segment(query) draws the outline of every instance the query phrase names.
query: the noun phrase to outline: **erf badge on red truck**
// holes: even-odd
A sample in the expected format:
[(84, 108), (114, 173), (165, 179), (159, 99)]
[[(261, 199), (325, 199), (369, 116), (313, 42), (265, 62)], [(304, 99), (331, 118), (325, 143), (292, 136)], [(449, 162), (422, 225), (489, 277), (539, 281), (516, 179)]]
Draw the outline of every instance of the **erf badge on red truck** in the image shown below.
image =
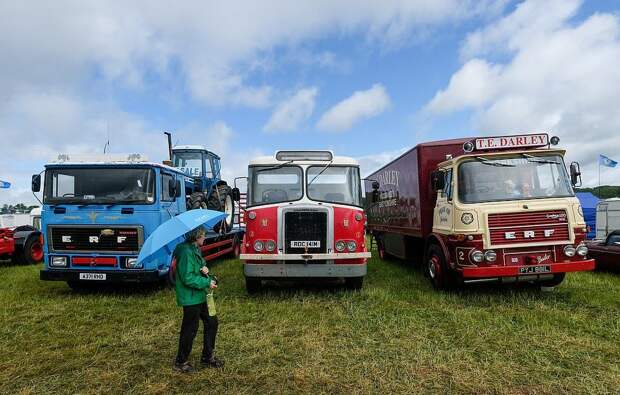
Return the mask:
[(244, 262), (244, 271), (247, 291), (251, 293), (259, 290), (264, 279), (325, 278), (343, 278), (346, 286), (355, 289), (361, 288), (367, 270), (366, 261), (371, 255), (367, 250), (364, 237), (365, 214), (362, 206), (359, 164), (351, 158), (334, 156), (331, 151), (279, 151), (272, 157), (262, 157), (251, 160), (248, 171), (248, 184), (246, 229), (241, 257)]

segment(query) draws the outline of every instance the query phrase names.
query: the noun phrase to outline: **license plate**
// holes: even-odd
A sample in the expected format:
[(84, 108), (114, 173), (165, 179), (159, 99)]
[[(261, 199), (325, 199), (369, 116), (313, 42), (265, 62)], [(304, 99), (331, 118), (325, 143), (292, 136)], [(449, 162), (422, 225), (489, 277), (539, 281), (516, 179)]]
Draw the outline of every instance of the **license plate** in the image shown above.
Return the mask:
[(98, 273), (79, 273), (79, 279), (82, 280), (91, 280), (102, 281), (106, 280), (106, 274)]
[(306, 248), (304, 247), (311, 248), (320, 248), (320, 241), (291, 241), (291, 248)]
[(530, 266), (520, 267), (519, 269), (519, 273), (522, 274), (530, 274), (547, 273), (551, 272), (551, 267), (548, 265), (539, 265), (537, 266)]

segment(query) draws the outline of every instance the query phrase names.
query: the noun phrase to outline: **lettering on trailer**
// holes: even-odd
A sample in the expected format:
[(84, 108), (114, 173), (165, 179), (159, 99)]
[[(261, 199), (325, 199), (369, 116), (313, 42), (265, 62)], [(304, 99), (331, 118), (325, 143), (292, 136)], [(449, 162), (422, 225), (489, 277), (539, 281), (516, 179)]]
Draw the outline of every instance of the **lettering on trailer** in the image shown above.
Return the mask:
[(477, 150), (501, 149), (527, 147), (537, 147), (544, 146), (549, 144), (549, 139), (547, 134), (532, 134), (534, 135), (510, 136), (481, 138), (475, 139), (475, 145)]
[(291, 248), (320, 248), (320, 241), (291, 241)]
[[(535, 238), (536, 236), (536, 231), (530, 230), (526, 231), (523, 231), (523, 238)], [(505, 232), (505, 239), (509, 239), (509, 240), (518, 238), (517, 237), (517, 232), (514, 231), (510, 232)], [(550, 237), (554, 234), (555, 230), (553, 229), (544, 229), (543, 232), (544, 237)]]
[(385, 170), (377, 176), (377, 180), (381, 186), (389, 185), (393, 185), (397, 187), (399, 186), (399, 180), (400, 172), (396, 170)]

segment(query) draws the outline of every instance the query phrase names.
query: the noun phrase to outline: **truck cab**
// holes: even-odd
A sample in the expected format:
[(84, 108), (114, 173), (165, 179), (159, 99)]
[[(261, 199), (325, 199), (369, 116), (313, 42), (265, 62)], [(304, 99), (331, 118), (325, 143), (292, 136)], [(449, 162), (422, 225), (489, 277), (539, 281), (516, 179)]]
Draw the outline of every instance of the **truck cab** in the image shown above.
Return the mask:
[[(593, 260), (587, 259), (588, 249), (585, 243), (587, 230), (580, 204), (573, 191), (571, 179), (564, 163), (564, 150), (550, 148), (547, 134), (480, 138), (464, 143), (463, 152), (448, 156), (431, 175), (436, 201), (433, 213), (433, 239), (444, 248), (431, 251), (426, 258), (429, 277), (440, 287), (450, 281), (449, 274), (452, 270), (467, 282), (474, 282), (499, 280), (503, 282), (535, 280), (544, 285), (555, 286), (563, 280), (566, 272), (593, 269)], [(572, 180), (577, 181), (578, 165), (572, 163)]]
[(365, 244), (364, 233), (365, 216), (361, 200), (361, 186), (358, 162), (350, 158), (334, 156), (331, 151), (279, 151), (272, 157), (260, 157), (251, 161), (248, 170), (248, 184), (246, 220), (246, 231), (241, 255), (248, 293), (256, 292), (261, 286), (261, 281), (266, 279), (299, 278), (344, 278), (347, 287), (359, 289), (366, 273), (366, 259), (370, 257)]
[[(185, 173), (166, 165), (150, 162), (142, 154), (126, 155), (108, 155), (98, 158), (73, 155), (60, 155), (51, 163), (45, 166), (43, 189), (43, 205), (41, 213), (42, 231), (44, 241), (44, 267), (40, 274), (41, 279), (67, 281), (71, 287), (82, 281), (131, 282), (143, 282), (158, 281), (168, 273), (171, 257), (164, 251), (143, 263), (136, 262), (139, 251), (146, 238), (163, 222), (186, 210)], [(34, 175), (31, 189), (37, 193), (41, 188), (41, 175)]]

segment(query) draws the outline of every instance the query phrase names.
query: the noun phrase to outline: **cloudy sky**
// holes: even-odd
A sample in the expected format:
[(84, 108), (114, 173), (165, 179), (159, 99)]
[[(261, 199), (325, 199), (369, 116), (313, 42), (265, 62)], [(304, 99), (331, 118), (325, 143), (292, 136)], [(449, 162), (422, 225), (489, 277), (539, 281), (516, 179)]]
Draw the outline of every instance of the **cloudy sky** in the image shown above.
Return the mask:
[[(0, 190), (0, 203), (33, 202), (28, 180), (56, 153), (101, 153), (109, 135), (111, 152), (142, 152), (158, 162), (166, 157), (164, 130), (172, 131), (174, 143), (203, 144), (222, 155), (225, 178), (243, 175), (249, 158), (284, 148), (324, 148), (359, 159), (366, 174), (418, 142), (456, 137), (548, 131), (560, 137), (570, 160), (580, 161), (586, 185), (596, 185), (599, 153), (620, 161), (620, 5), (617, 1), (543, 0), (398, 0), (260, 1), (186, 1), (182, 2), (124, 1), (65, 1), (45, 2), (0, 0), (0, 179), (13, 183), (11, 190)], [(602, 183), (620, 184), (620, 169), (602, 169)]]

